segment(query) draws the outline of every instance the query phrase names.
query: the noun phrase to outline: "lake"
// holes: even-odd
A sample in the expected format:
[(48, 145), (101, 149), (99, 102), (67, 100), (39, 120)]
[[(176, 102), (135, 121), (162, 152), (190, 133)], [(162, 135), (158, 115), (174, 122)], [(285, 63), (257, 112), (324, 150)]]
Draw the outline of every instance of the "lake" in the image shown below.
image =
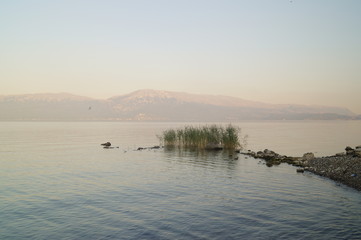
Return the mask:
[[(166, 149), (135, 151), (138, 147), (150, 147), (159, 144), (157, 137), (163, 130), (202, 123), (148, 123), (106, 122), (0, 122), (0, 239), (361, 239), (361, 192), (321, 177), (308, 173), (296, 173), (295, 167), (283, 164), (269, 168), (261, 161), (240, 154), (237, 160), (226, 151), (212, 152)], [(361, 121), (276, 121), (272, 122), (249, 122), (233, 123), (242, 128), (242, 133), (249, 135), (247, 149), (258, 151), (267, 148), (286, 155), (299, 156), (306, 152), (314, 152), (317, 156), (331, 155), (343, 151), (347, 144), (353, 147), (361, 144)], [(108, 141), (118, 148), (104, 150), (99, 144)]]

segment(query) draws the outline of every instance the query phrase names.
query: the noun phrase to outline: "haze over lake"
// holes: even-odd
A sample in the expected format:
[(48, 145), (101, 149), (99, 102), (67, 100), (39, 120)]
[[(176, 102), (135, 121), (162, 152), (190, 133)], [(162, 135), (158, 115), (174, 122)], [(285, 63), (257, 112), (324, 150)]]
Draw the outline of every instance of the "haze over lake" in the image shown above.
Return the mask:
[[(298, 174), (294, 167), (284, 164), (269, 168), (262, 161), (240, 155), (237, 161), (226, 152), (210, 152), (160, 149), (154, 150), (134, 151), (139, 147), (147, 147), (159, 144), (156, 135), (170, 127), (181, 127), (188, 123), (55, 122), (3, 122), (0, 126), (0, 140), (2, 144), (0, 151), (0, 190), (2, 194), (0, 201), (0, 239), (199, 239), (359, 239), (361, 235), (360, 192), (309, 173)], [(249, 135), (248, 148), (256, 150), (266, 147), (283, 154), (298, 155), (310, 151), (317, 151), (319, 155), (341, 152), (346, 144), (353, 145), (360, 144), (361, 121), (293, 121), (289, 122), (242, 122), (235, 125), (242, 127), (242, 133)], [(103, 149), (100, 143), (107, 141), (120, 148)]]
[[(307, 172), (297, 173), (295, 167), (284, 164), (268, 168), (264, 161), (224, 150), (215, 152), (163, 148), (134, 151), (139, 148), (159, 145), (158, 135), (168, 128), (217, 123), (225, 125), (230, 123), (240, 127), (242, 136), (248, 135), (246, 150), (258, 151), (268, 149), (283, 155), (301, 156), (308, 151), (320, 157), (347, 151), (348, 155), (334, 158), (338, 166), (322, 160), (317, 173), (329, 173), (357, 181), (361, 178), (361, 166), (357, 165), (361, 141), (361, 26), (361, 1), (299, 0), (246, 0), (238, 1), (200, 0), (44, 1), (17, 0), (0, 2), (0, 239), (196, 239), (361, 239), (361, 194), (353, 189)], [(100, 144), (110, 141), (115, 148), (104, 149)]]

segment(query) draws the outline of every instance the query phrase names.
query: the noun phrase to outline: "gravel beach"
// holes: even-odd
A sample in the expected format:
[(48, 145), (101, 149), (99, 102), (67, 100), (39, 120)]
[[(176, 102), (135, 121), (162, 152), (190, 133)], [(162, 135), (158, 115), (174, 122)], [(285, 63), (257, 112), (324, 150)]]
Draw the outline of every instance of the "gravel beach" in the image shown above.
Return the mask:
[(311, 172), (318, 175), (326, 177), (361, 191), (361, 157), (345, 155), (343, 156), (332, 156), (319, 158), (315, 158), (308, 161), (305, 165), (306, 169)]
[(287, 163), (298, 167), (297, 172), (301, 172), (308, 171), (321, 176), (326, 177), (361, 191), (361, 146), (358, 146), (354, 149), (349, 146), (345, 148), (346, 153), (339, 153), (333, 156), (321, 157), (315, 157), (313, 153), (306, 153), (301, 157), (294, 157), (282, 155), (270, 150), (266, 149), (262, 151), (255, 152), (250, 150), (241, 154), (243, 154), (251, 156), (257, 159), (262, 159), (266, 161), (266, 165), (269, 167), (283, 163)]

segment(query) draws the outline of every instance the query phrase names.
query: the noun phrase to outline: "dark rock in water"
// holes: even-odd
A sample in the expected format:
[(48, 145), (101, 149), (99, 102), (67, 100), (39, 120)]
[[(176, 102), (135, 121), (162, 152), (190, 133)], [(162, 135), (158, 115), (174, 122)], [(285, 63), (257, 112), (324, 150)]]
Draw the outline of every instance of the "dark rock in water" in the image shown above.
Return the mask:
[(354, 152), (354, 156), (359, 157), (361, 157), (361, 146), (356, 146), (356, 148)]
[(355, 154), (355, 150), (352, 148), (348, 146), (345, 148), (346, 154), (347, 155), (354, 155)]
[(100, 144), (103, 146), (110, 147), (111, 145), (111, 143), (109, 142), (104, 143)]
[(356, 149), (350, 148), (352, 147), (347, 146), (345, 149), (346, 151), (346, 155), (357, 157), (361, 157), (361, 146), (356, 146)]
[(273, 165), (273, 163), (269, 162), (267, 162), (266, 165), (268, 167), (272, 167)]
[(354, 150), (354, 149), (348, 146), (344, 149), (347, 151), (349, 151)]
[(160, 146), (154, 146), (152, 147), (139, 147), (135, 150), (137, 151), (140, 151), (148, 149), (148, 150), (155, 149), (159, 149), (162, 147)]
[(149, 149), (160, 149), (160, 146), (154, 146)]
[(302, 173), (306, 170), (303, 168), (298, 168), (296, 171), (296, 172), (301, 173)]

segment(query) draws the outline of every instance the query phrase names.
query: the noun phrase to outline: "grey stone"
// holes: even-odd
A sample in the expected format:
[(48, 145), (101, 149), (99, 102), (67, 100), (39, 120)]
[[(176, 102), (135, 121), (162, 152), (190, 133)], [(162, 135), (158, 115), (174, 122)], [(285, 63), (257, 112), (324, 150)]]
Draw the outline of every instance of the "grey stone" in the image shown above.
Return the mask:
[(303, 160), (308, 161), (314, 159), (315, 157), (313, 153), (309, 152), (310, 153), (305, 153), (302, 158)]

